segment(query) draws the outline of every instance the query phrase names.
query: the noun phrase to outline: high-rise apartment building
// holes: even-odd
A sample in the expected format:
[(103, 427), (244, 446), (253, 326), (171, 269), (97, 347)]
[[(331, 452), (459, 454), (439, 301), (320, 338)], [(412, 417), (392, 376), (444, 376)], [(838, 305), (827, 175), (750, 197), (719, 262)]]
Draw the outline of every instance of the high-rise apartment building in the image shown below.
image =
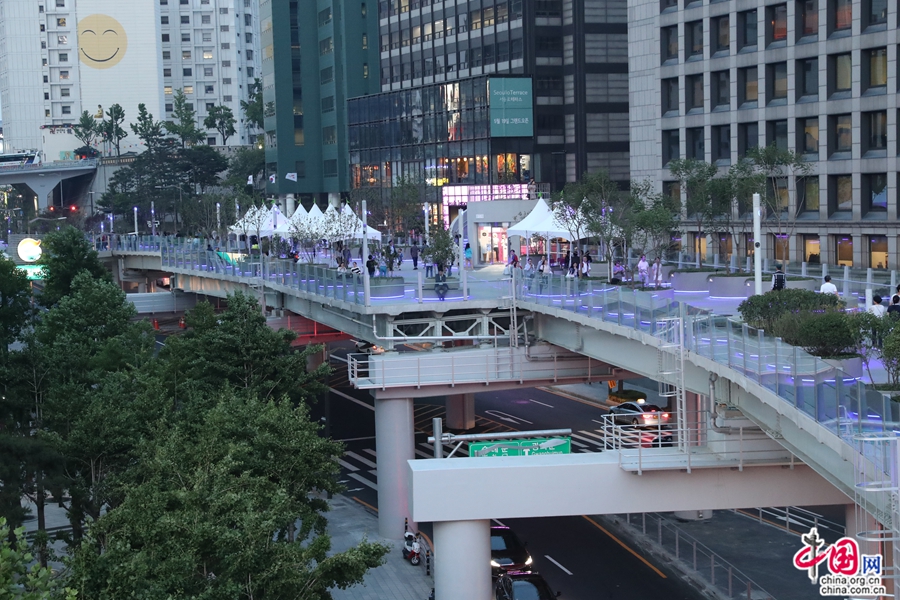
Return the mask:
[[(259, 74), (258, 0), (137, 0), (126, 3), (112, 3), (101, 0), (0, 0), (0, 101), (5, 119), (7, 150), (42, 150), (46, 160), (54, 160), (74, 149), (71, 128), (85, 109), (93, 115), (117, 102), (125, 109), (125, 130), (137, 113), (137, 105), (143, 102), (156, 119), (170, 119), (173, 90), (182, 88), (197, 112), (199, 127), (211, 106), (223, 104), (231, 108), (237, 120), (237, 134), (228, 140), (228, 144), (250, 144), (255, 133), (244, 121), (239, 101), (248, 97), (249, 87)], [(121, 143), (122, 151), (141, 151), (140, 142), (132, 134)], [(215, 131), (208, 132), (208, 143), (222, 144)]]
[[(673, 178), (666, 165), (673, 159), (691, 157), (718, 165), (722, 171), (738, 161), (750, 147), (773, 144), (794, 151), (811, 164), (813, 174), (791, 184), (792, 194), (783, 189), (785, 212), (795, 224), (785, 257), (771, 232), (759, 241), (767, 258), (877, 268), (898, 268), (898, 173), (900, 169), (898, 137), (898, 17), (897, 4), (883, 0), (791, 0), (784, 2), (745, 1), (629, 0), (630, 54), (631, 168), (634, 179), (651, 178), (661, 191), (673, 190)], [(749, 245), (723, 238), (718, 247), (742, 249)]]
[(347, 126), (347, 99), (379, 91), (377, 38), (378, 30), (378, 7), (374, 0), (333, 0), (310, 3), (299, 0), (262, 0), (260, 4), (262, 45), (263, 93), (265, 116), (267, 174), (271, 177), (267, 190), (273, 194), (316, 195), (336, 195), (349, 189)]

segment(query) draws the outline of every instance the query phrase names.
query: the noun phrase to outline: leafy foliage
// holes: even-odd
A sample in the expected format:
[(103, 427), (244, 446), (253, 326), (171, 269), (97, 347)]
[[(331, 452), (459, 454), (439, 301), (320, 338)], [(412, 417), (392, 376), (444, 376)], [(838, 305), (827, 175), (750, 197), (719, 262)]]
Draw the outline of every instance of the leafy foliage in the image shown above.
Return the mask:
[(176, 137), (180, 140), (182, 147), (190, 146), (203, 140), (205, 134), (196, 126), (196, 113), (188, 101), (182, 89), (175, 90), (173, 101), (173, 120), (165, 122), (165, 127), (168, 132)]
[(116, 157), (121, 155), (120, 147), (121, 141), (127, 136), (127, 133), (122, 127), (125, 117), (124, 109), (118, 104), (112, 104), (105, 114), (106, 118), (100, 123), (100, 134), (103, 140), (114, 147), (116, 152)]
[(227, 139), (236, 133), (235, 126), (236, 120), (232, 111), (229, 107), (222, 105), (217, 105), (212, 107), (204, 120), (204, 126), (208, 129), (215, 129), (222, 137), (222, 145), (227, 145)]
[(424, 258), (428, 258), (435, 264), (438, 269), (447, 267), (453, 263), (457, 257), (458, 251), (458, 247), (450, 233), (451, 232), (440, 223), (430, 229), (431, 238), (426, 246), (423, 247), (420, 253)]
[(266, 179), (264, 175), (265, 161), (265, 150), (256, 147), (238, 149), (230, 158), (227, 175), (223, 184), (239, 192), (245, 192), (248, 188), (247, 180), (251, 175), (254, 183), (249, 188), (256, 193), (264, 192)]
[(45, 271), (43, 292), (40, 299), (45, 306), (52, 306), (71, 292), (74, 279), (83, 271), (87, 271), (91, 277), (106, 281), (111, 281), (110, 272), (101, 264), (97, 253), (82, 233), (74, 227), (68, 226), (46, 236), (42, 242), (43, 252), (39, 261)]
[(0, 256), (0, 368), (4, 364), (9, 347), (19, 336), (30, 320), (31, 312), (31, 287), (25, 272), (18, 269), (13, 261)]
[(166, 136), (163, 123), (154, 119), (152, 114), (147, 111), (145, 104), (141, 103), (137, 106), (139, 112), (136, 123), (130, 124), (131, 131), (146, 145), (148, 152), (154, 153), (166, 145)]
[(812, 355), (823, 357), (834, 357), (846, 354), (854, 345), (854, 337), (849, 320), (843, 312), (829, 311), (823, 313), (811, 314), (800, 322), (799, 333), (799, 345)]
[(249, 123), (260, 130), (264, 130), (264, 121), (263, 104), (262, 87), (260, 79), (257, 77), (252, 85), (248, 86), (248, 100), (241, 100), (240, 104), (245, 117)]
[[(5, 518), (0, 517), (0, 597), (11, 600), (75, 600), (77, 593), (64, 585), (64, 580), (47, 567), (34, 563), (34, 555), (28, 550), (23, 528), (18, 528), (12, 533)], [(18, 541), (10, 542), (11, 538)]]
[(78, 122), (73, 128), (73, 132), (76, 138), (83, 143), (84, 146), (92, 146), (95, 140), (101, 135), (100, 128), (96, 122), (92, 114), (85, 110), (81, 114)]
[[(679, 181), (680, 187), (684, 194), (684, 213), (693, 222), (697, 232), (702, 231), (704, 225), (715, 219), (719, 211), (718, 206), (713, 204), (712, 199), (714, 188), (712, 182), (717, 170), (715, 166), (708, 163), (691, 158), (673, 160), (669, 164), (669, 169), (673, 176)], [(697, 245), (695, 249), (698, 260), (702, 265), (702, 258), (700, 250), (700, 236), (697, 236), (696, 241)]]
[(760, 328), (769, 331), (777, 320), (784, 314), (798, 314), (802, 312), (821, 311), (842, 308), (844, 303), (836, 296), (829, 294), (818, 294), (809, 290), (795, 289), (786, 289), (778, 291), (771, 291), (761, 295), (754, 295), (743, 301), (738, 308), (743, 320), (753, 327)]

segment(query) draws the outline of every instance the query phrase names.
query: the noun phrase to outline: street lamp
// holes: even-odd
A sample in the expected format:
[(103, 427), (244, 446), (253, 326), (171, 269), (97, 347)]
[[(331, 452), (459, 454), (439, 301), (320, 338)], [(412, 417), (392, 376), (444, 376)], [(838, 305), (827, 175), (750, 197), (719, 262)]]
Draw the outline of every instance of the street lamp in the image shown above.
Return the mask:
[(151, 232), (153, 237), (156, 237), (156, 229), (155, 206), (155, 202), (151, 200)]
[(221, 219), (220, 208), (220, 204), (218, 201), (216, 204), (216, 215), (217, 227), (217, 231), (221, 229)]
[(88, 193), (90, 197), (90, 216), (92, 217), (94, 213), (94, 194), (97, 193), (93, 191), (89, 191)]
[(134, 219), (134, 235), (137, 236), (138, 234), (138, 207), (134, 205), (133, 209)]

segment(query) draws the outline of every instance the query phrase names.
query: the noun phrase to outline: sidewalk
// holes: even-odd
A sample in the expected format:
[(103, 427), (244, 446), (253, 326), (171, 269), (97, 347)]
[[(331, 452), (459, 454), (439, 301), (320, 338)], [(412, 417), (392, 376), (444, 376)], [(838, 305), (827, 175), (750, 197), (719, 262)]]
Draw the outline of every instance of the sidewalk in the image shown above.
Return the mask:
[(382, 539), (378, 534), (377, 516), (350, 498), (340, 495), (335, 495), (330, 502), (332, 509), (326, 516), (328, 520), (328, 532), (331, 536), (333, 553), (340, 552), (358, 543), (363, 537), (367, 537), (369, 541), (386, 543), (394, 548), (385, 557), (385, 564), (369, 571), (365, 577), (364, 583), (345, 590), (334, 589), (330, 591), (335, 600), (427, 600), (433, 587), (433, 578), (426, 575), (425, 562), (415, 567), (401, 557), (402, 542)]

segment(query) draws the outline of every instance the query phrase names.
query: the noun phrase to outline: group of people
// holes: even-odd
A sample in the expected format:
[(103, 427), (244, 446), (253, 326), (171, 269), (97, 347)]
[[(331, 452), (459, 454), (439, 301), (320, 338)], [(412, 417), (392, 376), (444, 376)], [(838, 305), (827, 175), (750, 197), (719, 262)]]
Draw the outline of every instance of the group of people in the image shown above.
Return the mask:
[[(636, 275), (635, 279), (640, 282), (642, 287), (648, 287), (652, 284), (657, 288), (661, 287), (663, 282), (663, 267), (660, 256), (656, 258), (652, 264), (648, 261), (646, 255), (642, 254), (636, 266)], [(625, 281), (627, 276), (625, 267), (620, 260), (615, 260), (613, 265), (612, 272), (613, 280)]]

